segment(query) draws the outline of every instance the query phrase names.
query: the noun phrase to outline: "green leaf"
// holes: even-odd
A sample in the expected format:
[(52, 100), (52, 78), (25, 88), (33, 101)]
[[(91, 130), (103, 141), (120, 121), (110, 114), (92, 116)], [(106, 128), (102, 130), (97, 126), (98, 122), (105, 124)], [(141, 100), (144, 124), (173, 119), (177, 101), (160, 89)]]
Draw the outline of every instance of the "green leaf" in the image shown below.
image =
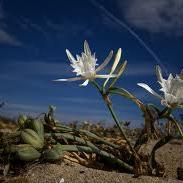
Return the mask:
[[(121, 48), (119, 48), (115, 56), (115, 59), (111, 69), (109, 75), (112, 75), (116, 69), (116, 68), (118, 65), (121, 58), (122, 51)], [(103, 84), (103, 89), (104, 89), (110, 79), (110, 77), (108, 77)]]
[(108, 92), (110, 94), (117, 94), (123, 96), (123, 97), (128, 99), (134, 102), (140, 109), (144, 111), (145, 109), (145, 107), (142, 102), (129, 92), (123, 88), (113, 87), (109, 89)]
[(110, 88), (112, 88), (119, 78), (123, 73), (126, 67), (127, 63), (126, 59), (124, 62), (124, 63), (121, 64), (119, 68), (117, 74), (118, 72), (118, 76), (114, 78), (109, 87)]

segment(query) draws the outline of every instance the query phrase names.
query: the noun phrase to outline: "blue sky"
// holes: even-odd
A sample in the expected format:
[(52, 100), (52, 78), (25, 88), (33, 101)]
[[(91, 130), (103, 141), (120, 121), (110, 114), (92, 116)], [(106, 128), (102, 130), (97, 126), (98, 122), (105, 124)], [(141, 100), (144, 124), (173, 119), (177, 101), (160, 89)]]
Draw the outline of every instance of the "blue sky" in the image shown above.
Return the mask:
[[(115, 51), (120, 47), (123, 49), (123, 59), (129, 60), (124, 76), (119, 80), (119, 85), (130, 91), (146, 103), (151, 102), (159, 104), (156, 98), (152, 97), (136, 85), (137, 82), (146, 82), (156, 89), (159, 89), (154, 72), (155, 65), (160, 64), (166, 77), (166, 73), (179, 73), (182, 67), (183, 29), (183, 0), (131, 0), (127, 1), (113, 0), (79, 0), (75, 1), (71, 0), (55, 0), (51, 2), (48, 0), (15, 0), (0, 0), (0, 93), (0, 100), (6, 101), (7, 105), (0, 109), (2, 114), (16, 116), (20, 113), (36, 114), (46, 111), (49, 104), (57, 106), (57, 116), (61, 121), (84, 120), (95, 121), (103, 120), (111, 123), (111, 118), (100, 96), (92, 86), (83, 87), (79, 87), (80, 82), (68, 83), (53, 83), (52, 79), (65, 78), (73, 76), (72, 71), (65, 53), (67, 47), (74, 55), (82, 53), (84, 39), (88, 41), (93, 52), (96, 52), (96, 56), (100, 65), (111, 49)], [(121, 98), (114, 97), (114, 107), (122, 120), (131, 120), (135, 125), (142, 123), (141, 112), (132, 103)]]

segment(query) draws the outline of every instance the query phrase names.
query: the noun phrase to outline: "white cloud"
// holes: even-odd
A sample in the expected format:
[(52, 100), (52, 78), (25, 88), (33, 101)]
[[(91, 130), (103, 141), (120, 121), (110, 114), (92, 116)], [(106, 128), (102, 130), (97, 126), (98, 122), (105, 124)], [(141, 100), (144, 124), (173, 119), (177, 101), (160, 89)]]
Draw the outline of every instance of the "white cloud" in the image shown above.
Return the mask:
[(120, 7), (122, 7), (122, 12), (127, 22), (136, 27), (150, 32), (157, 33), (164, 32), (162, 33), (181, 35), (183, 34), (183, 1), (181, 0), (131, 0), (127, 2), (126, 1), (125, 5), (119, 1)]
[(45, 18), (45, 22), (47, 27), (48, 28), (56, 32), (59, 38), (63, 38), (67, 35), (74, 36), (78, 35), (83, 34), (87, 36), (89, 36), (93, 34), (93, 33), (90, 29), (90, 27), (86, 26), (86, 25), (79, 22), (76, 22), (71, 20), (67, 20), (61, 23), (56, 23), (51, 20), (47, 18)]
[[(65, 63), (62, 62), (63, 58), (58, 58), (56, 59), (61, 61), (59, 62), (54, 62), (50, 60), (50, 62), (36, 61), (28, 62), (18, 62), (20, 61), (7, 62), (5, 66), (3, 66), (2, 71), (0, 75), (0, 81), (11, 81), (28, 82), (36, 85), (37, 82), (39, 86), (41, 81), (42, 83), (47, 82), (48, 82), (47, 79), (43, 80), (41, 76), (48, 76), (50, 77), (49, 81), (54, 80), (52, 79), (70, 77), (75, 74), (73, 72), (72, 74), (72, 69), (69, 64), (69, 61)], [(155, 75), (155, 71), (154, 70), (155, 64), (153, 64), (146, 62), (141, 62), (137, 63), (128, 63), (124, 75), (128, 77), (131, 76), (131, 77), (142, 76), (151, 76)], [(71, 99), (65, 98), (62, 100), (69, 102), (76, 102), (80, 101), (80, 103), (82, 103), (87, 102), (79, 99)], [(93, 103), (98, 101), (88, 101), (88, 103), (93, 102)], [(108, 72), (108, 69), (106, 69), (106, 72)]]
[(34, 88), (38, 88), (43, 89), (43, 88), (47, 89), (51, 86), (58, 84), (52, 81), (53, 80), (59, 78), (73, 77), (72, 76), (72, 74), (71, 69), (69, 64), (62, 63), (55, 63), (51, 62), (49, 63), (37, 61), (31, 62), (20, 62), (12, 61), (12, 64), (11, 62), (7, 62), (6, 64), (1, 67), (0, 82), (1, 83), (7, 85), (7, 86), (16, 83), (22, 87), (26, 87), (26, 86)]
[(60, 101), (65, 102), (72, 103), (87, 104), (85, 103), (90, 104), (97, 104), (101, 102), (101, 101), (96, 99), (90, 98), (76, 97), (78, 98), (72, 97), (74, 98), (70, 97), (66, 97), (62, 98), (59, 98)]
[(46, 39), (48, 41), (50, 40), (50, 36), (47, 30), (46, 30), (44, 25), (38, 24), (34, 22), (28, 18), (24, 17), (19, 17), (18, 19), (17, 17), (17, 22), (21, 28), (27, 31), (35, 31), (41, 33)]
[[(95, 120), (97, 121), (101, 119), (105, 119), (109, 118), (110, 115), (108, 114), (106, 110), (100, 109), (92, 108), (89, 110), (85, 106), (79, 108), (81, 109), (77, 110), (73, 110), (73, 106), (65, 106), (59, 107), (59, 105), (56, 111), (55, 110), (55, 115), (57, 119), (65, 120), (67, 121), (84, 120), (88, 120), (92, 121)], [(45, 112), (48, 110), (48, 106), (44, 105), (29, 104), (17, 103), (8, 103), (3, 107), (5, 108), (1, 108), (1, 114), (6, 116), (13, 117), (17, 118), (19, 114), (24, 114), (29, 115), (33, 117), (37, 117), (39, 115), (43, 112)]]
[(5, 17), (5, 13), (2, 6), (2, 1), (0, 4), (0, 44), (5, 44), (13, 46), (20, 46), (23, 44), (12, 35), (8, 33), (8, 32), (4, 29), (8, 27), (5, 21), (6, 15)]
[(23, 44), (19, 41), (14, 37), (8, 33), (4, 30), (0, 28), (0, 44), (6, 44), (14, 46), (20, 46)]
[(19, 111), (25, 111), (38, 112), (42, 111), (42, 110), (47, 107), (42, 106), (32, 105), (25, 104), (15, 103), (7, 103), (7, 108), (10, 109), (16, 110)]
[(66, 75), (64, 76), (73, 74), (71, 73), (72, 69), (70, 68), (69, 64), (65, 63), (62, 63), (62, 58), (57, 58), (61, 61), (57, 63), (50, 60), (50, 62), (36, 61), (28, 62), (30, 61), (18, 62), (20, 61), (7, 62), (5, 66), (3, 66), (2, 71), (0, 75), (0, 79), (3, 80), (19, 80), (24, 79), (28, 77), (37, 76), (44, 76), (46, 75), (52, 77), (59, 77), (64, 75)]
[(27, 115), (29, 115), (35, 117), (39, 115), (41, 113), (47, 111), (48, 106), (39, 106), (35, 104), (33, 105), (29, 104), (13, 103), (8, 103), (4, 106), (5, 107), (1, 109), (1, 114), (7, 116), (12, 117), (16, 117), (14, 118), (18, 117), (18, 115), (23, 113)]

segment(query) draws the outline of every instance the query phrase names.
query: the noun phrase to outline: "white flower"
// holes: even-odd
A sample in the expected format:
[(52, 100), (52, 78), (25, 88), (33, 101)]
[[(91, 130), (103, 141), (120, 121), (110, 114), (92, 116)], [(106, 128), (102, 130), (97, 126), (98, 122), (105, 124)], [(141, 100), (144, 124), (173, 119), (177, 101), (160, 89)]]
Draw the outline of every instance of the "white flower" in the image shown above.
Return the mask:
[(86, 40), (84, 43), (84, 52), (81, 53), (81, 55), (82, 56), (76, 55), (76, 59), (73, 57), (69, 50), (66, 49), (66, 53), (71, 63), (71, 65), (73, 68), (74, 69), (73, 72), (76, 72), (76, 76), (80, 76), (78, 77), (71, 78), (65, 79), (58, 79), (53, 81), (72, 81), (85, 80), (82, 86), (86, 86), (88, 83), (96, 78), (110, 78), (118, 76), (114, 74), (104, 75), (102, 75), (96, 74), (100, 71), (108, 64), (111, 59), (113, 55), (113, 51), (112, 50), (104, 61), (100, 66), (96, 68), (97, 64), (97, 59), (95, 58), (95, 54), (96, 53), (92, 54), (88, 44)]
[(146, 84), (142, 83), (140, 83), (136, 84), (142, 87), (148, 91), (152, 94), (160, 99), (161, 99), (162, 106), (163, 105), (164, 105), (168, 107), (182, 107), (183, 101), (183, 81), (180, 76), (176, 75), (174, 78), (172, 74), (170, 74), (167, 80), (162, 77), (162, 72), (159, 66), (157, 66), (156, 69), (156, 73), (158, 80), (158, 81), (161, 86), (160, 92), (161, 90), (164, 94), (164, 97), (161, 96), (153, 90)]

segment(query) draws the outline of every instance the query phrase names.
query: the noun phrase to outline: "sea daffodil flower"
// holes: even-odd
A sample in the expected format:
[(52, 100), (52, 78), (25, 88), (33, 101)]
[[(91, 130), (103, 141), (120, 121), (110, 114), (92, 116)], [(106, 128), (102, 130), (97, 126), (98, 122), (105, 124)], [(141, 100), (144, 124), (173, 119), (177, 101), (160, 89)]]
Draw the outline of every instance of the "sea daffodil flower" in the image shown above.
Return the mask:
[(68, 49), (66, 49), (66, 53), (71, 63), (71, 65), (73, 68), (74, 69), (73, 72), (76, 72), (76, 76), (79, 76), (77, 77), (65, 79), (58, 79), (53, 81), (72, 81), (85, 80), (83, 84), (80, 85), (85, 86), (88, 84), (88, 83), (96, 78), (113, 78), (117, 76), (118, 75), (113, 74), (103, 75), (96, 74), (100, 71), (108, 64), (111, 59), (113, 55), (113, 51), (110, 51), (109, 55), (107, 57), (101, 65), (96, 68), (97, 64), (97, 60), (95, 56), (95, 52), (94, 54), (92, 54), (88, 44), (86, 40), (84, 43), (84, 52), (81, 53), (81, 55), (82, 56), (76, 55), (76, 60), (73, 56)]
[(183, 106), (183, 81), (181, 77), (182, 76), (177, 75), (174, 78), (172, 74), (170, 74), (167, 80), (163, 78), (161, 69), (158, 65), (156, 68), (156, 73), (158, 80), (158, 82), (161, 86), (160, 92), (161, 90), (164, 94), (164, 97), (161, 96), (152, 89), (146, 84), (142, 83), (138, 83), (137, 85), (138, 85), (145, 89), (152, 94), (157, 97), (161, 100), (161, 104), (171, 108), (178, 107), (182, 108)]

